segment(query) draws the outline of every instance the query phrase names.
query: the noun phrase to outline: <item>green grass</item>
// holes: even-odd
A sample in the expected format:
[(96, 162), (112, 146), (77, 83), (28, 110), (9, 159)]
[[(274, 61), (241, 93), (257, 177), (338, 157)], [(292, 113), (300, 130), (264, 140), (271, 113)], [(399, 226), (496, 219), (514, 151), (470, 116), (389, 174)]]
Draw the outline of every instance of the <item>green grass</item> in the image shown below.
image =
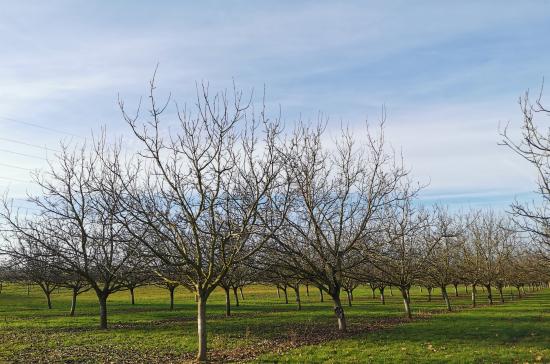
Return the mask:
[[(403, 320), (402, 304), (396, 289), (393, 298), (387, 290), (387, 305), (381, 305), (378, 299), (373, 300), (368, 289), (356, 289), (353, 307), (345, 307), (351, 333), (347, 335), (338, 335), (330, 303), (325, 296), (325, 303), (320, 303), (317, 290), (312, 288), (308, 298), (302, 288), (303, 311), (296, 311), (293, 295), (289, 294), (290, 302), (287, 306), (272, 287), (255, 286), (245, 288), (245, 298), (240, 307), (232, 307), (233, 316), (226, 319), (223, 292), (218, 290), (208, 301), (208, 332), (209, 348), (217, 360), (243, 360), (247, 358), (262, 362), (464, 362), (550, 362), (550, 290), (532, 293), (527, 298), (511, 301), (507, 295), (507, 303), (445, 313), (443, 302), (436, 291), (432, 302), (427, 302), (426, 296), (417, 289), (412, 290), (412, 308), (417, 318), (410, 322)], [(49, 311), (39, 287), (33, 287), (29, 296), (24, 286), (7, 284), (0, 295), (0, 361), (109, 362), (177, 362), (193, 357), (196, 349), (196, 308), (192, 294), (180, 288), (176, 292), (176, 306), (174, 311), (168, 310), (168, 291), (155, 287), (144, 287), (136, 290), (136, 305), (130, 306), (128, 292), (117, 293), (109, 299), (109, 331), (98, 330), (97, 299), (91, 291), (78, 297), (77, 317), (69, 317), (70, 294), (63, 290), (53, 295), (53, 309)], [(461, 286), (460, 298), (451, 297), (454, 305), (467, 307), (470, 298)], [(483, 292), (478, 299), (482, 304)]]

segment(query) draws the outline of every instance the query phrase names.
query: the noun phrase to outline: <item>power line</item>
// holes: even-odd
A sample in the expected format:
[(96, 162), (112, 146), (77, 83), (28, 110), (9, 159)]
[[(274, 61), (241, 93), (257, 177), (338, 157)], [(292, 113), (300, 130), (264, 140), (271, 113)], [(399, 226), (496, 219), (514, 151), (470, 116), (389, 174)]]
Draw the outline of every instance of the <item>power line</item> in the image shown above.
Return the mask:
[(34, 182), (32, 182), (27, 180), (17, 179), (18, 178), (4, 177), (0, 176), (0, 179), (23, 183), (28, 183), (30, 184)]
[(50, 148), (45, 146), (42, 146), (26, 142), (24, 142), (12, 139), (1, 137), (0, 136), (0, 140), (1, 140), (13, 143), (29, 146), (42, 149), (44, 150), (60, 153), (60, 151), (55, 149)]
[(0, 147), (0, 152), (10, 153), (11, 154), (18, 155), (26, 157), (38, 159), (42, 160), (47, 161), (47, 159), (42, 157), (28, 154), (12, 151), (5, 149), (1, 149)]
[(12, 168), (24, 170), (30, 171), (34, 171), (34, 169), (27, 168), (23, 167), (17, 166), (12, 165), (3, 163), (0, 162), (0, 166), (2, 166)]
[(29, 126), (49, 131), (53, 132), (67, 135), (79, 138), (84, 138), (80, 136), (69, 132), (59, 130), (30, 122), (16, 119), (7, 117), (0, 117), (1, 120), (5, 120), (11, 122)]

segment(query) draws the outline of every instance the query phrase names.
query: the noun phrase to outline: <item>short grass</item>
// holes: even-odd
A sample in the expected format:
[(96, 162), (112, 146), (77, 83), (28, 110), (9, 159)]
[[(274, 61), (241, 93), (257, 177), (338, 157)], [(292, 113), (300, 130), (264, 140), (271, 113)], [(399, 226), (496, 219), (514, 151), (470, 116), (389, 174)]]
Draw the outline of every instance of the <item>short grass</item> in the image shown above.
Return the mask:
[[(208, 301), (209, 348), (217, 360), (255, 360), (259, 362), (461, 362), (550, 362), (550, 290), (531, 293), (522, 300), (513, 300), (507, 295), (505, 304), (458, 310), (449, 314), (443, 312), (443, 302), (436, 291), (432, 302), (427, 302), (425, 293), (416, 288), (412, 292), (412, 307), (417, 318), (410, 322), (403, 320), (402, 304), (397, 291), (391, 296), (387, 290), (386, 306), (371, 297), (370, 289), (362, 288), (355, 291), (353, 307), (345, 307), (351, 333), (344, 336), (335, 334), (336, 324), (329, 300), (320, 303), (317, 289), (310, 289), (309, 298), (302, 287), (303, 311), (297, 311), (289, 290), (289, 304), (278, 298), (274, 288), (261, 286), (245, 287), (240, 307), (232, 307), (233, 317), (225, 318), (224, 293), (218, 290)], [(193, 357), (196, 349), (196, 308), (192, 294), (180, 288), (176, 291), (176, 306), (174, 311), (168, 310), (168, 291), (153, 286), (136, 289), (136, 305), (130, 305), (129, 292), (122, 292), (112, 295), (109, 301), (109, 330), (98, 330), (97, 300), (91, 291), (79, 297), (76, 317), (67, 317), (70, 300), (69, 292), (62, 290), (52, 296), (54, 308), (48, 311), (40, 288), (33, 286), (28, 296), (26, 286), (7, 284), (0, 295), (0, 362), (179, 362)], [(457, 307), (469, 305), (469, 296), (461, 286), (459, 297), (450, 297)]]

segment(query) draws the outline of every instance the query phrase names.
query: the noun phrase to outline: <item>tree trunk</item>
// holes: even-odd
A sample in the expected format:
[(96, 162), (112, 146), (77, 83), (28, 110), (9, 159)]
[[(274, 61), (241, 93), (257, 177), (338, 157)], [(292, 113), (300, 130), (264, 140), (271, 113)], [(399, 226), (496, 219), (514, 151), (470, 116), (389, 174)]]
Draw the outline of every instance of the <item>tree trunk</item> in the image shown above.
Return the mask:
[(237, 287), (233, 287), (233, 291), (235, 300), (235, 306), (238, 307), (240, 306), (238, 294), (237, 289)]
[(406, 292), (407, 294), (407, 299), (410, 306), (411, 301), (410, 290), (410, 288), (407, 288)]
[(74, 288), (72, 290), (72, 299), (71, 304), (70, 315), (72, 318), (75, 314), (76, 305), (77, 299), (78, 289)]
[(382, 304), (385, 305), (385, 299), (384, 292), (385, 288), (383, 287), (379, 287), (380, 295), (380, 299)]
[(171, 286), (170, 288), (169, 286), (170, 300), (170, 310), (172, 311), (174, 308), (174, 295), (175, 287)]
[(45, 294), (47, 299), (47, 303), (48, 309), (52, 309), (51, 296), (51, 292), (46, 291)]
[(277, 297), (280, 299), (281, 298), (280, 293), (280, 289), (278, 285), (277, 288)]
[(293, 288), (295, 292), (295, 297), (297, 305), (297, 310), (300, 311), (302, 307), (301, 304), (300, 293), (299, 288), (299, 284), (296, 284)]
[(319, 289), (320, 293), (320, 302), (324, 302), (324, 295), (322, 289)]
[(390, 295), (393, 296), (394, 294), (393, 293), (392, 286), (389, 286), (390, 290)]
[(345, 317), (345, 314), (338, 294), (337, 294), (333, 296), (332, 297), (334, 305), (334, 311), (338, 321), (338, 327), (340, 331), (345, 332), (347, 331), (347, 325)]
[(372, 299), (375, 299), (376, 298), (375, 293), (375, 289), (377, 288), (372, 288), (371, 286), (372, 294)]
[(306, 296), (309, 297), (309, 284), (307, 284), (305, 285), (306, 289)]
[(240, 287), (239, 288), (242, 301), (243, 300), (245, 299), (244, 297), (243, 290), (242, 286)]
[(348, 306), (351, 307), (352, 305), (352, 303), (350, 291), (346, 291), (348, 302)]
[(100, 329), (107, 329), (107, 295), (103, 294), (98, 294), (99, 303), (100, 309)]
[(490, 284), (489, 285), (485, 285), (485, 286), (487, 290), (487, 297), (490, 305), (494, 304), (493, 303), (492, 288)]
[(198, 346), (197, 361), (202, 362), (207, 362), (207, 344), (206, 321), (206, 299), (199, 295), (199, 301), (197, 305), (198, 312), (197, 319)]
[(472, 298), (472, 307), (476, 307), (476, 286), (474, 283), (472, 286), (471, 296)]
[(499, 293), (500, 298), (500, 302), (503, 303), (504, 303), (503, 288), (503, 287), (499, 285), (498, 287), (497, 285), (497, 289)]
[(289, 303), (288, 298), (287, 288), (286, 285), (283, 289), (285, 300), (285, 304), (288, 304)]
[(518, 293), (518, 298), (522, 298), (522, 295), (521, 291), (520, 286), (516, 286)]
[(465, 288), (467, 295), (469, 293), (468, 288), (468, 284), (465, 284)]
[(134, 292), (134, 288), (132, 287), (133, 288), (129, 288), (131, 296), (131, 305), (135, 305), (135, 299)]
[(27, 284), (27, 295), (29, 296), (30, 295), (31, 285), (32, 284)]
[(407, 292), (408, 292), (407, 288), (403, 287), (399, 289), (400, 290), (402, 294), (405, 310), (406, 316), (410, 319), (412, 319), (412, 316), (410, 306), (410, 301)]
[(231, 307), (230, 292), (230, 288), (228, 287), (224, 287), (225, 295), (226, 311), (226, 315), (227, 317), (231, 316)]
[(443, 297), (446, 304), (447, 310), (450, 311), (452, 310), (450, 301), (447, 290), (446, 291), (446, 286), (441, 286), (441, 292)]
[(459, 296), (458, 291), (458, 284), (452, 284), (454, 285), (455, 293), (455, 297), (458, 297)]
[(432, 298), (432, 288), (430, 287), (427, 288), (428, 296), (428, 302), (431, 302)]

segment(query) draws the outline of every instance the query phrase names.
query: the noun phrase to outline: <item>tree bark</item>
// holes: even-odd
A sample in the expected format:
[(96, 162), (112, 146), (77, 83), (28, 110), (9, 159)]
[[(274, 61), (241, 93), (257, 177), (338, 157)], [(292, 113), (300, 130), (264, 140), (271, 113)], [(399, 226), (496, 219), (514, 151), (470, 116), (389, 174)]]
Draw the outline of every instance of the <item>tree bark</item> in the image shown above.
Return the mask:
[(231, 305), (230, 292), (230, 288), (228, 287), (224, 287), (225, 295), (226, 312), (226, 316), (229, 317), (231, 316)]
[(175, 287), (171, 286), (169, 287), (170, 299), (170, 310), (172, 311), (174, 308), (174, 295)]
[(487, 290), (487, 297), (490, 305), (493, 305), (493, 303), (492, 288), (490, 284), (489, 285), (485, 285), (485, 286)]
[(103, 294), (98, 294), (99, 303), (100, 309), (100, 329), (107, 329), (107, 295)]
[(78, 289), (74, 288), (72, 290), (72, 297), (71, 304), (70, 315), (72, 318), (75, 314), (76, 305), (78, 292)]
[(379, 289), (380, 293), (380, 299), (382, 304), (385, 305), (385, 297), (384, 292), (385, 288), (384, 287), (380, 287)]
[(320, 302), (324, 302), (324, 295), (322, 290), (320, 289), (319, 288), (320, 294)]
[(309, 297), (309, 284), (307, 284), (305, 285), (306, 289), (306, 296)]
[(52, 309), (51, 296), (51, 292), (45, 292), (46, 297), (47, 299), (47, 303), (48, 309)]
[(281, 298), (280, 293), (280, 289), (278, 285), (277, 288), (277, 297), (280, 299)]
[(242, 286), (240, 287), (239, 288), (242, 301), (243, 300), (245, 299), (244, 297), (243, 290)]
[(238, 307), (240, 306), (239, 298), (238, 296), (237, 287), (233, 287), (233, 291), (235, 300), (235, 306)]
[(522, 298), (522, 295), (521, 291), (520, 286), (516, 286), (516, 288), (518, 292), (518, 298)]
[(448, 311), (452, 311), (451, 305), (447, 290), (446, 291), (446, 286), (441, 286), (441, 292), (443, 297)]
[(471, 292), (472, 302), (472, 307), (476, 307), (476, 285), (474, 284), (473, 283)]
[(348, 306), (351, 307), (352, 307), (352, 301), (350, 291), (346, 291), (348, 302)]
[(409, 298), (407, 292), (408, 290), (404, 287), (402, 288), (400, 288), (400, 290), (402, 294), (405, 311), (407, 318), (412, 319), (412, 315), (410, 307), (410, 303)]
[(393, 296), (393, 293), (392, 286), (389, 286), (390, 290), (390, 295)]
[(432, 288), (430, 287), (427, 288), (428, 296), (428, 302), (431, 302), (432, 298)]
[(333, 301), (334, 305), (334, 309), (335, 315), (338, 321), (338, 327), (340, 331), (345, 332), (347, 331), (347, 325), (344, 310), (342, 306), (341, 301), (339, 295), (335, 294), (337, 295), (332, 296)]
[(503, 303), (504, 303), (503, 288), (502, 286), (497, 286), (497, 289), (499, 293), (500, 298), (500, 302)]
[(135, 305), (135, 301), (134, 288), (132, 287), (130, 288), (129, 288), (131, 296), (131, 305)]
[(283, 289), (285, 301), (285, 304), (288, 304), (289, 303), (288, 298), (287, 288), (286, 285)]
[(300, 311), (302, 307), (301, 304), (300, 293), (299, 288), (299, 284), (296, 284), (293, 288), (295, 292), (295, 297), (297, 305), (297, 310), (299, 310)]
[(454, 285), (455, 293), (455, 297), (458, 297), (459, 296), (458, 291), (458, 284), (452, 284)]
[(202, 362), (207, 362), (207, 343), (206, 320), (206, 299), (199, 295), (199, 301), (197, 305), (198, 312), (197, 319), (198, 346), (197, 361)]

